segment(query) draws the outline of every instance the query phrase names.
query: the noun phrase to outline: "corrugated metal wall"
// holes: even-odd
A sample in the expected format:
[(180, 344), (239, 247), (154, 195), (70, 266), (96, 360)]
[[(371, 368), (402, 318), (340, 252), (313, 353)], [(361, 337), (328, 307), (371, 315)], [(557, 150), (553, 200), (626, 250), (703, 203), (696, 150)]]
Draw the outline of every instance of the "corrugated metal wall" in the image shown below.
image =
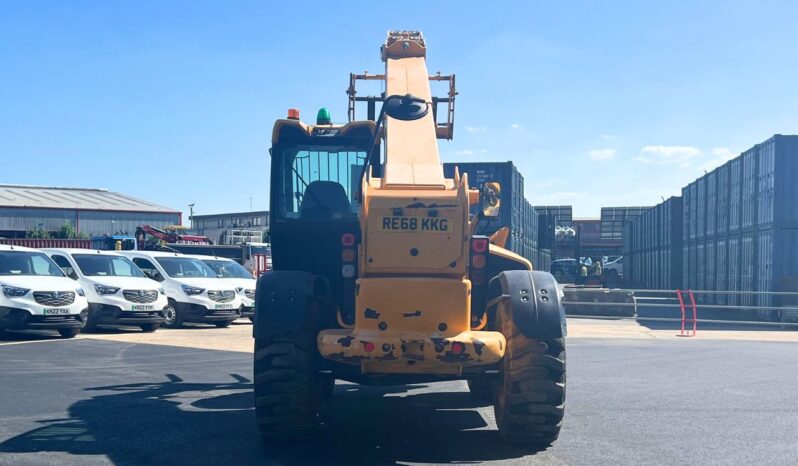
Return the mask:
[(50, 209), (6, 208), (0, 208), (0, 231), (14, 231), (23, 232), (37, 228), (41, 228), (52, 231), (58, 230), (65, 222), (69, 222), (80, 231), (92, 235), (110, 234), (119, 231), (126, 231), (133, 235), (137, 225), (146, 224), (160, 226), (180, 224), (181, 220), (180, 214), (119, 212), (99, 211), (81, 211)]

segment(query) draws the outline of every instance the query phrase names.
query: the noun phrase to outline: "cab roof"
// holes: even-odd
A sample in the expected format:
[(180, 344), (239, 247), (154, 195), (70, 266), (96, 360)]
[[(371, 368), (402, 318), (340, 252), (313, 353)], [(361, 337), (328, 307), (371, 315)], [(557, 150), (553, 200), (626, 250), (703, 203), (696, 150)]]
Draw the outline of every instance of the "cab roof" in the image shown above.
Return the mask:
[(0, 244), (0, 251), (17, 251), (36, 252), (40, 252), (40, 250), (38, 249), (21, 246), (11, 245)]
[(123, 251), (109, 250), (83, 249), (81, 248), (42, 248), (42, 251), (55, 253), (58, 252), (71, 255), (78, 254), (110, 255), (111, 256), (121, 256), (120, 252)]

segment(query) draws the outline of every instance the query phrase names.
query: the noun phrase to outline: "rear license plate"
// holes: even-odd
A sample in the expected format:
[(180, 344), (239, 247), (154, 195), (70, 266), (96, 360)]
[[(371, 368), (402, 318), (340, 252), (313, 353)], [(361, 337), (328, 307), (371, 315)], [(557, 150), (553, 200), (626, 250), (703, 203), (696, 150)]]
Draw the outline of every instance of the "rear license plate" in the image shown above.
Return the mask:
[(152, 305), (132, 305), (131, 308), (134, 311), (150, 311), (154, 310), (154, 306)]
[(69, 309), (51, 308), (44, 308), (43, 311), (44, 315), (65, 315), (69, 314)]
[(217, 304), (216, 306), (215, 304), (215, 309), (232, 309), (234, 305), (230, 304)]
[(436, 233), (449, 233), (452, 227), (450, 219), (445, 217), (429, 217), (407, 216), (398, 217), (396, 216), (384, 216), (380, 218), (380, 231), (391, 232), (413, 232)]

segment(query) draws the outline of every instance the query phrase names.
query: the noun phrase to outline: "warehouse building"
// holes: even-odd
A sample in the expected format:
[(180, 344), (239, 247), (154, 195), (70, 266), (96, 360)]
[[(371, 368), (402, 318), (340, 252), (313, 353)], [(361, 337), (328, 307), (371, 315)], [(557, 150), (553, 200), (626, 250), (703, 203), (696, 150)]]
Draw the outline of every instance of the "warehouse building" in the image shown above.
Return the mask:
[(260, 242), (265, 238), (269, 228), (269, 211), (251, 211), (249, 212), (225, 213), (202, 215), (194, 215), (190, 216), (192, 230), (195, 234), (207, 236), (217, 244), (236, 244), (248, 241)]
[(182, 212), (126, 195), (102, 189), (52, 187), (0, 184), (0, 237), (9, 238), (24, 238), (28, 231), (37, 229), (56, 232), (66, 223), (73, 225), (77, 231), (91, 236), (121, 232), (134, 233), (138, 225), (147, 224), (155, 226), (181, 225)]

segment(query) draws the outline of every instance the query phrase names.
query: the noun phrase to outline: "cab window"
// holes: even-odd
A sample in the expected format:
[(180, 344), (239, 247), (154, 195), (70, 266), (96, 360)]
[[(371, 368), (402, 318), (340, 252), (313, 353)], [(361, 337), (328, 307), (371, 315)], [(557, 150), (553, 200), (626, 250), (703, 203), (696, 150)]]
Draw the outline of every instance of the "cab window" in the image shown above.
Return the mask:
[(64, 273), (64, 274), (73, 279), (78, 279), (77, 275), (72, 265), (67, 258), (61, 255), (55, 255), (55, 254), (50, 257), (61, 269)]
[(154, 264), (150, 261), (146, 259), (142, 258), (133, 258), (132, 260), (135, 265), (139, 267), (144, 274), (149, 278), (159, 281), (163, 281), (163, 278), (158, 270)]
[(284, 172), (281, 212), (285, 218), (304, 219), (331, 219), (355, 217), (358, 208), (355, 197), (358, 191), (361, 173), (366, 159), (366, 151), (352, 151), (340, 148), (328, 149), (315, 147), (306, 149), (291, 148), (284, 152), (283, 160), (286, 165)]

